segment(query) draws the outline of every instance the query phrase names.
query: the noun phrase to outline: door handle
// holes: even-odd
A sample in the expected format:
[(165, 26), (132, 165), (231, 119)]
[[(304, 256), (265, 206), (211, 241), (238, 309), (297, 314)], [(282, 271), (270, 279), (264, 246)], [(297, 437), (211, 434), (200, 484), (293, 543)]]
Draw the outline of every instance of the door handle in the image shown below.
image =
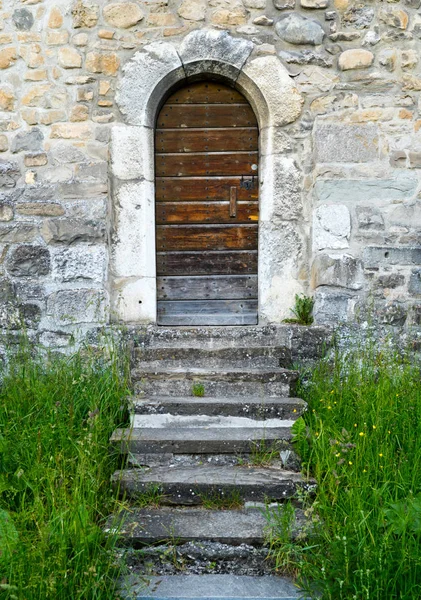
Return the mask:
[(237, 215), (237, 190), (236, 186), (231, 186), (230, 189), (230, 217), (234, 219)]

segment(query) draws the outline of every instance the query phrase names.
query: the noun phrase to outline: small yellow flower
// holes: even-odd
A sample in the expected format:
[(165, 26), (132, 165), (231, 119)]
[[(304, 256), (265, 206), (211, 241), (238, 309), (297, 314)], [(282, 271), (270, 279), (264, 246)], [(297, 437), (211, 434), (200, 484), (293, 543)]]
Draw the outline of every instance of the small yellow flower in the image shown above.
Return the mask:
[(388, 431), (388, 434), (391, 434), (391, 431)]
[(380, 468), (383, 469), (383, 465), (380, 465)]
[(295, 409), (293, 409), (293, 413), (296, 413), (298, 411)]
[(368, 471), (365, 469), (363, 469), (363, 473), (366, 473)]
[(331, 394), (334, 394), (335, 392), (335, 390), (333, 390), (332, 389)]
[(379, 457), (383, 457), (383, 453), (379, 453)]
[(374, 425), (371, 427), (375, 430), (377, 428), (376, 425)]
[(364, 436), (364, 432), (360, 432), (359, 435), (360, 436), (362, 436), (360, 437)]
[(333, 408), (330, 406), (327, 407), (329, 411), (330, 410)]
[(354, 425), (355, 429), (357, 426), (356, 422)]
[(341, 455), (339, 452), (335, 454), (336, 457), (340, 457)]
[(349, 465), (352, 465), (353, 464), (352, 461), (349, 461)]

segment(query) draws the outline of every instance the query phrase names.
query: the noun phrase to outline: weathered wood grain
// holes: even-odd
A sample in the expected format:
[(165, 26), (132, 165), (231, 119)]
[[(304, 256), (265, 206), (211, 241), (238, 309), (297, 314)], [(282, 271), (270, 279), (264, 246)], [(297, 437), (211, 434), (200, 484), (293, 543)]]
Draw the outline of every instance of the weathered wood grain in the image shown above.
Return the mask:
[(251, 176), (257, 173), (256, 169), (258, 158), (258, 152), (244, 152), (228, 153), (188, 153), (156, 154), (156, 175), (160, 177), (167, 176), (200, 176), (209, 175), (213, 176), (236, 175), (244, 175)]
[(158, 301), (157, 307), (158, 311), (158, 324), (165, 325), (193, 326), (206, 325), (250, 325), (257, 324), (257, 300), (197, 300), (195, 301)]
[(258, 229), (257, 225), (215, 225), (209, 226), (205, 225), (173, 226), (159, 225), (157, 228), (157, 251), (190, 250), (228, 250), (232, 249), (251, 250), (257, 249), (257, 243)]
[(245, 223), (256, 222), (258, 219), (258, 202), (236, 202), (236, 216), (232, 217), (230, 213), (230, 202), (195, 202), (175, 202), (157, 203), (156, 208), (156, 221), (158, 225), (163, 224), (211, 223), (216, 222), (220, 224), (229, 223)]
[(207, 128), (214, 127), (218, 128), (225, 127), (248, 127), (257, 125), (256, 118), (251, 107), (247, 104), (192, 104), (187, 106), (179, 105), (171, 105), (165, 104), (158, 115), (157, 124), (157, 128)]
[(159, 153), (172, 153), (177, 152), (184, 153), (205, 151), (212, 152), (235, 151), (256, 150), (258, 141), (258, 131), (257, 127), (244, 128), (227, 128), (221, 128), (205, 129), (201, 128), (197, 129), (192, 128), (188, 129), (157, 129), (155, 137), (155, 150)]
[(230, 201), (230, 187), (237, 186), (237, 200), (258, 200), (258, 181), (257, 176), (253, 178), (249, 176), (243, 178), (243, 182), (248, 181), (253, 181), (253, 186), (250, 190), (241, 186), (241, 176), (233, 177), (204, 177), (186, 178), (174, 177), (168, 178), (156, 177), (156, 201), (200, 201), (211, 200)]
[(216, 82), (206, 81), (208, 82), (196, 82), (189, 85), (178, 90), (167, 99), (166, 104), (192, 104), (225, 103), (248, 104), (244, 96), (233, 88), (227, 86)]
[(191, 300), (196, 300), (209, 299), (213, 300), (224, 299), (257, 299), (257, 275), (240, 276), (232, 275), (228, 276), (224, 275), (210, 277), (206, 276), (182, 277), (170, 276), (158, 277), (157, 282), (157, 288), (158, 300), (183, 300), (187, 298)]
[(252, 251), (207, 251), (187, 252), (157, 253), (157, 272), (158, 276), (165, 275), (211, 275), (250, 274), (257, 273), (257, 250)]

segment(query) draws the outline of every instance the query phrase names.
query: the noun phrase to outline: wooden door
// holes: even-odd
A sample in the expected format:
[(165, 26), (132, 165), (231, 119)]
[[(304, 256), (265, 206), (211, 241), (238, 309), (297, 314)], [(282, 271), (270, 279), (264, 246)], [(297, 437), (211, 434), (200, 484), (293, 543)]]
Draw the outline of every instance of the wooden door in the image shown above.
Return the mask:
[(215, 82), (198, 82), (180, 89), (167, 100), (159, 114), (156, 125), (155, 150), (157, 274), (158, 322), (163, 325), (247, 325), (257, 323), (258, 176), (258, 127), (254, 113), (247, 101), (238, 91)]

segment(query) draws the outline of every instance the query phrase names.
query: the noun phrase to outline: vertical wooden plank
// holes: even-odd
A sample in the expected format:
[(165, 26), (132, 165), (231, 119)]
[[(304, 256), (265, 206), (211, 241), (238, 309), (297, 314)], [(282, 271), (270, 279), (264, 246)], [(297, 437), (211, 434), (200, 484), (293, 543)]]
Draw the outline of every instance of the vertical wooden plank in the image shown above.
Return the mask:
[(230, 189), (230, 217), (234, 219), (237, 215), (237, 189), (235, 186), (231, 186)]

